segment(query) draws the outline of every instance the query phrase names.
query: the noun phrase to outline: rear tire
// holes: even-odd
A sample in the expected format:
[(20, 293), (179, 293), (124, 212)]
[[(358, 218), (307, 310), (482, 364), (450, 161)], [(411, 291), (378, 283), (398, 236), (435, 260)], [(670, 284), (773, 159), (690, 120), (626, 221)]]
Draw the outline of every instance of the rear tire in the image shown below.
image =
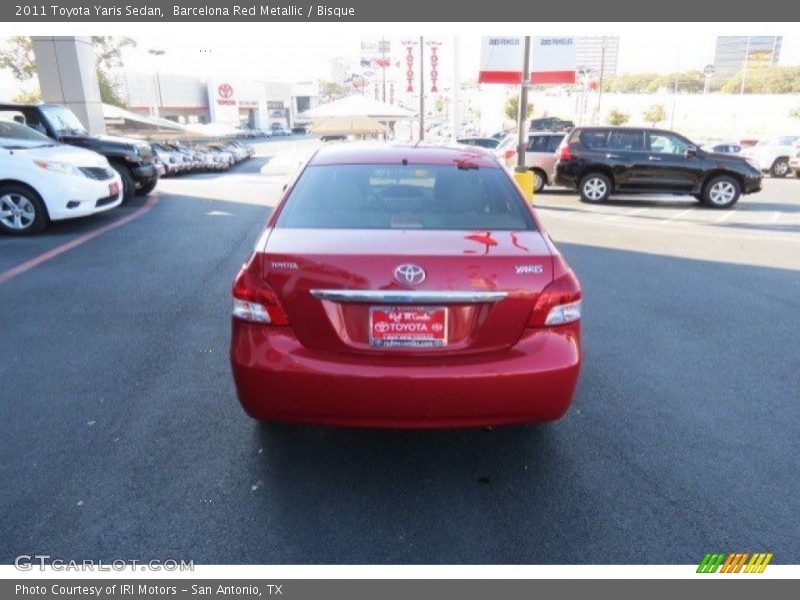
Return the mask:
[(537, 169), (531, 169), (534, 177), (533, 188), (534, 193), (538, 193), (542, 191), (546, 184), (546, 176), (541, 170)]
[(112, 168), (119, 174), (122, 181), (123, 192), (122, 203), (127, 203), (133, 198), (136, 192), (135, 183), (130, 169), (122, 165), (115, 163), (111, 163)]
[(741, 186), (739, 182), (732, 177), (725, 175), (719, 175), (709, 180), (704, 187), (703, 196), (703, 203), (710, 208), (719, 209), (724, 209), (731, 208), (738, 200), (741, 194)]
[(788, 160), (784, 158), (779, 158), (775, 160), (770, 169), (770, 173), (772, 177), (779, 178), (784, 178), (788, 175), (789, 171), (789, 167)]
[(11, 183), (0, 186), (0, 232), (10, 235), (28, 235), (42, 230), (47, 224), (49, 220), (44, 203), (39, 195), (31, 188), (18, 184)]
[(610, 178), (601, 173), (594, 172), (587, 175), (582, 178), (579, 185), (579, 190), (581, 201), (588, 203), (597, 204), (605, 202), (611, 194), (612, 188), (612, 184)]

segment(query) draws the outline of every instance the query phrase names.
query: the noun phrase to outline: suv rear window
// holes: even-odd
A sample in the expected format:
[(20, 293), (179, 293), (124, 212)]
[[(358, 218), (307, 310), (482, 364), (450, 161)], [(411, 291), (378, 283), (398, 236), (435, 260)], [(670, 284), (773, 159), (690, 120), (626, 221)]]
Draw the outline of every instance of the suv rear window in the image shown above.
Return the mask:
[(554, 153), (558, 148), (565, 135), (565, 134), (554, 135), (542, 134), (538, 134), (529, 136), (527, 152), (547, 153)]
[(510, 230), (534, 229), (533, 220), (516, 188), (502, 169), (459, 169), (454, 166), (434, 165), (373, 165), (320, 165), (307, 167), (298, 180), (276, 222), (276, 227), (293, 228), (351, 229)]
[(580, 142), (587, 148), (593, 150), (602, 149), (606, 149), (608, 144), (609, 130), (587, 130), (580, 133)]

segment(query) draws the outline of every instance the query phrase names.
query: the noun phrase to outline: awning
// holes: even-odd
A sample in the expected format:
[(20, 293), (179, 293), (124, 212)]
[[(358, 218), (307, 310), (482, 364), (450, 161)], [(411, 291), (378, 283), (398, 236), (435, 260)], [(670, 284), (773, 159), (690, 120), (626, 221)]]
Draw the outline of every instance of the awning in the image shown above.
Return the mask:
[(375, 100), (359, 95), (353, 95), (307, 110), (299, 115), (300, 119), (314, 120), (341, 117), (367, 117), (381, 121), (393, 121), (413, 118), (415, 113), (393, 105)]
[(385, 132), (390, 129), (383, 123), (368, 117), (336, 117), (312, 122), (311, 130), (314, 134), (321, 135), (361, 135)]

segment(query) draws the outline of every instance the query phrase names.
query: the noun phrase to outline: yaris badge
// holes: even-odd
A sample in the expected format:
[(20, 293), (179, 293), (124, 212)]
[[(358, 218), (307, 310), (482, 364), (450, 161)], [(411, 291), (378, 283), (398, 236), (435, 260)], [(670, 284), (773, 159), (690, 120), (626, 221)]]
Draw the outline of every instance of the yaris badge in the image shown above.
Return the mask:
[(407, 285), (419, 285), (426, 279), (426, 271), (420, 266), (412, 264), (402, 264), (395, 268), (394, 273), (394, 277), (399, 283)]

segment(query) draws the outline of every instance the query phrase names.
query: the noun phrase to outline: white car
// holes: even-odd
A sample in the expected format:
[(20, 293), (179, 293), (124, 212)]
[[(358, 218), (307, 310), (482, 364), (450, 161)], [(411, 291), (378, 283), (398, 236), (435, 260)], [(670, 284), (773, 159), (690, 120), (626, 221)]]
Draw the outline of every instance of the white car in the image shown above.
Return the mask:
[(759, 165), (762, 171), (767, 172), (774, 177), (782, 178), (787, 176), (790, 171), (789, 161), (800, 149), (800, 135), (787, 135), (759, 142), (756, 146), (743, 149), (739, 155), (753, 160)]
[(111, 167), (106, 158), (92, 151), (58, 143), (26, 126), (16, 122), (0, 120), (0, 232), (19, 235), (28, 234), (42, 229), (51, 221), (87, 216), (114, 208), (122, 202), (122, 183), (119, 175)]

